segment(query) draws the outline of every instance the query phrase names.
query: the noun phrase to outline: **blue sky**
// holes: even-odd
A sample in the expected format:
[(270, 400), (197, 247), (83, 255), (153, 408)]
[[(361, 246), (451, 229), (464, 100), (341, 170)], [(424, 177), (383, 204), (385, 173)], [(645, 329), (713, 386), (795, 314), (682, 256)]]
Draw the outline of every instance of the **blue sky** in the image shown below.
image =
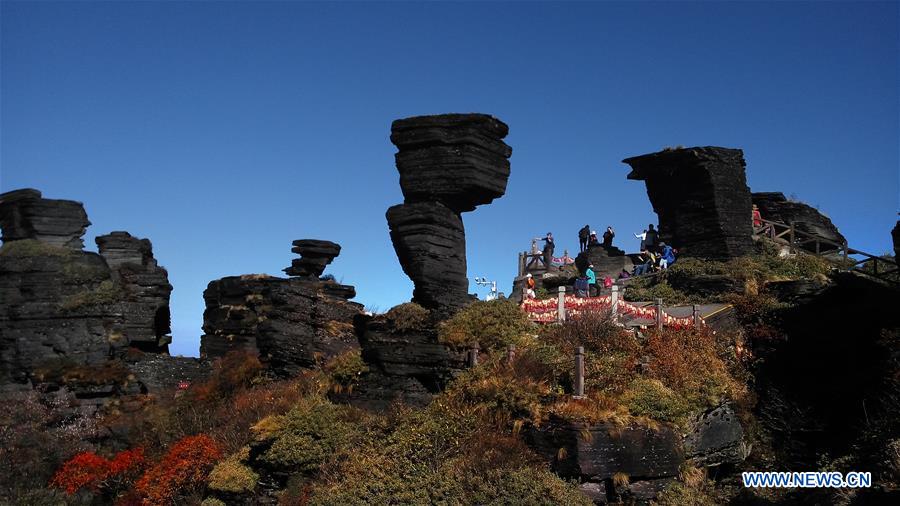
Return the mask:
[(412, 285), (399, 266), (389, 238), (384, 212), (402, 199), (389, 136), (393, 118), (448, 112), (486, 112), (510, 124), (512, 174), (505, 197), (466, 215), (469, 275), (495, 278), (507, 292), (515, 273), (517, 252), (527, 248), (531, 238), (553, 230), (561, 249), (577, 250), (576, 232), (586, 222), (599, 229), (612, 224), (630, 251), (638, 245), (628, 234), (655, 220), (642, 182), (628, 181), (623, 158), (677, 145), (717, 145), (744, 149), (749, 183), (753, 191), (781, 191), (821, 208), (858, 249), (879, 253), (890, 250), (890, 230), (897, 219), (899, 154), (898, 2), (529, 3), (77, 2), (1, 2), (0, 11), (0, 191), (35, 186), (47, 197), (82, 200), (93, 223), (85, 240), (93, 250), (93, 236), (121, 229), (152, 240), (158, 262), (170, 271), (175, 353), (196, 356), (204, 307), (201, 293), (211, 279), (245, 273), (276, 274), (290, 264), (292, 239), (319, 238), (340, 242), (344, 250), (327, 271), (358, 289), (357, 301), (384, 310), (411, 297)]

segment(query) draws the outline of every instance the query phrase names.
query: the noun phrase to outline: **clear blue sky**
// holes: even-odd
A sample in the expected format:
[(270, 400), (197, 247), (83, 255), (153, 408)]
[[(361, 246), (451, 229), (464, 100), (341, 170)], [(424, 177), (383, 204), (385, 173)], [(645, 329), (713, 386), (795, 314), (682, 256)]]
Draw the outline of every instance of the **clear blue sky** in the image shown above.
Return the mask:
[(642, 182), (628, 181), (621, 159), (675, 145), (717, 145), (744, 149), (752, 190), (790, 193), (826, 212), (856, 248), (877, 253), (888, 251), (898, 208), (898, 117), (898, 3), (717, 2), (713, 3), (588, 3), (14, 2), (2, 1), (0, 91), (0, 191), (35, 186), (49, 198), (82, 200), (93, 223), (85, 240), (93, 250), (93, 236), (121, 229), (152, 240), (157, 260), (170, 271), (175, 353), (196, 355), (204, 306), (201, 293), (211, 279), (245, 273), (276, 273), (290, 264), (292, 239), (317, 238), (339, 241), (344, 252), (327, 271), (358, 288), (358, 302), (384, 310), (411, 297), (412, 284), (400, 269), (388, 235), (384, 210), (402, 200), (389, 136), (392, 119), (423, 114), (476, 111), (493, 114), (509, 124), (512, 172), (506, 196), (465, 216), (470, 276), (494, 277), (509, 292), (518, 254), (533, 237), (553, 230), (561, 247), (577, 250), (576, 231), (587, 222), (597, 229), (613, 224), (630, 251), (638, 245), (628, 234), (655, 220)]

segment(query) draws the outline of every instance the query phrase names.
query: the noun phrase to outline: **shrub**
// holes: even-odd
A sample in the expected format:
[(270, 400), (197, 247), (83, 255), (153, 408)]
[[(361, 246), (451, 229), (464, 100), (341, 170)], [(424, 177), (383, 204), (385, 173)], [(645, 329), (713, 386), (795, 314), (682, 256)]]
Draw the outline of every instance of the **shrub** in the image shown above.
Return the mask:
[(522, 369), (527, 366), (527, 358), (519, 357), (510, 367), (495, 359), (491, 363), (466, 372), (451, 385), (446, 395), (449, 399), (476, 407), (489, 415), (494, 423), (501, 426), (512, 420), (523, 420), (539, 423), (543, 415), (542, 399), (550, 394), (551, 390), (546, 379), (534, 374), (523, 374)]
[(259, 461), (275, 469), (308, 473), (316, 471), (323, 462), (337, 451), (355, 442), (360, 432), (359, 428), (363, 423), (361, 413), (350, 407), (335, 405), (320, 397), (314, 396), (302, 400), (293, 408), (287, 414), (262, 420), (254, 428), (257, 441), (264, 443), (268, 446), (260, 456)]
[(342, 387), (351, 386), (356, 383), (361, 375), (370, 369), (362, 359), (359, 349), (351, 349), (333, 358), (325, 365), (324, 370), (336, 384)]
[(208, 497), (203, 500), (200, 504), (200, 506), (229, 506), (225, 502), (217, 498), (213, 497)]
[(123, 482), (130, 482), (145, 464), (144, 451), (142, 447), (117, 453), (111, 460), (90, 452), (79, 453), (63, 464), (50, 481), (51, 486), (64, 490), (67, 494), (72, 495), (84, 488), (94, 492), (104, 489), (108, 491), (120, 488)]
[(533, 329), (525, 314), (517, 304), (509, 299), (488, 301), (477, 301), (459, 311), (452, 317), (441, 324), (439, 331), (439, 340), (444, 343), (459, 347), (467, 347), (477, 342), (482, 349), (493, 350), (504, 349), (510, 344), (519, 344), (525, 335)]
[(104, 280), (94, 289), (65, 297), (60, 304), (60, 309), (68, 311), (75, 310), (83, 307), (113, 304), (121, 300), (124, 296), (125, 292), (121, 285), (111, 280)]
[(209, 472), (222, 455), (219, 445), (208, 436), (200, 433), (200, 435), (186, 437), (173, 444), (160, 461), (145, 472), (135, 485), (135, 489), (144, 499), (144, 504), (155, 505), (169, 505), (175, 503), (178, 497), (203, 485)]
[(401, 332), (416, 330), (420, 330), (426, 327), (430, 317), (430, 311), (413, 302), (409, 302), (395, 306), (382, 316), (391, 324), (394, 331)]
[(209, 489), (216, 491), (230, 493), (242, 493), (251, 492), (256, 486), (260, 476), (245, 464), (249, 456), (250, 447), (244, 447), (221, 462), (214, 467), (209, 476)]
[(658, 298), (662, 299), (668, 304), (680, 304), (700, 302), (701, 298), (693, 297), (686, 293), (672, 287), (668, 283), (653, 279), (637, 279), (629, 284), (624, 294), (625, 301), (653, 301)]
[(658, 380), (637, 377), (623, 397), (623, 401), (632, 415), (639, 416), (645, 416), (654, 420), (672, 422), (683, 422), (689, 413), (690, 407), (684, 399), (671, 389), (667, 387)]

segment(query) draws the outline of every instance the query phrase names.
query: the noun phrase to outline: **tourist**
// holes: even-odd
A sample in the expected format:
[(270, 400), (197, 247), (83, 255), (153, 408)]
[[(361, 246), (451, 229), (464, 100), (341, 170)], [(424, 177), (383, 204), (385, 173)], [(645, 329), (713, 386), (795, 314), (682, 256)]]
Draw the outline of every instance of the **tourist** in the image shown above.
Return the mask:
[(650, 273), (651, 270), (655, 263), (655, 258), (652, 252), (648, 251), (645, 249), (640, 252), (638, 256), (638, 264), (634, 268), (634, 275), (639, 276)]
[(548, 232), (546, 236), (542, 239), (545, 243), (543, 249), (543, 256), (546, 269), (550, 271), (551, 263), (553, 258), (553, 254), (555, 246), (553, 237), (551, 232)]
[(612, 278), (608, 275), (604, 277), (604, 279), (603, 284), (605, 289), (611, 289), (614, 283)]
[(615, 235), (612, 227), (609, 225), (603, 235), (603, 247), (608, 249), (612, 247), (612, 242)]
[(640, 239), (640, 244), (639, 251), (644, 251), (646, 248), (646, 241), (647, 229), (644, 229), (642, 233), (638, 234), (634, 234), (635, 237)]
[(536, 284), (533, 278), (531, 273), (526, 274), (526, 299), (532, 299), (536, 298), (535, 288)]
[(596, 277), (595, 273), (593, 269), (594, 268), (593, 264), (590, 264), (585, 271), (585, 275), (587, 282), (587, 289), (590, 296), (592, 289), (596, 284)]
[(589, 238), (588, 247), (591, 248), (589, 247), (599, 246), (599, 242), (597, 236), (597, 232), (595, 231), (591, 231)]
[(653, 224), (649, 224), (645, 236), (644, 240), (644, 244), (646, 251), (651, 252), (655, 252), (658, 242), (658, 233), (655, 229)]
[(755, 231), (761, 229), (763, 224), (761, 214), (756, 204), (752, 204), (752, 224)]
[(624, 269), (619, 273), (618, 278), (619, 280), (623, 280), (631, 278), (631, 274)]
[(659, 263), (660, 269), (665, 270), (669, 266), (674, 263), (676, 259), (674, 251), (672, 247), (668, 245), (664, 242), (660, 242), (660, 251), (661, 251)]
[(584, 226), (584, 227), (580, 229), (578, 234), (579, 238), (580, 252), (584, 252), (587, 248), (590, 234), (591, 233), (589, 224)]

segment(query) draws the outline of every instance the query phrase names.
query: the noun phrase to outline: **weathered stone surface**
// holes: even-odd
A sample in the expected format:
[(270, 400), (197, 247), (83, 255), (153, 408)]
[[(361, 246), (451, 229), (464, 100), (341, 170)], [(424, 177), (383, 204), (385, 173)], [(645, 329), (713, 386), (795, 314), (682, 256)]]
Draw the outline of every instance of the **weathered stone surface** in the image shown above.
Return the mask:
[(398, 330), (382, 316), (374, 318), (362, 316), (356, 320), (363, 360), (368, 364), (370, 371), (364, 375), (349, 397), (350, 403), (366, 409), (384, 411), (392, 402), (399, 401), (414, 407), (423, 407), (430, 402), (434, 394), (440, 391), (458, 374), (465, 369), (465, 352), (453, 349), (438, 342), (437, 331), (432, 323), (422, 329)]
[[(171, 291), (166, 272), (155, 263), (149, 241), (135, 238), (122, 231), (98, 238), (101, 254), (80, 251), (81, 237), (88, 222), (81, 203), (42, 199), (38, 191), (21, 190), (2, 195), (4, 245), (0, 250), (0, 377), (0, 383), (28, 386), (34, 382), (35, 371), (54, 363), (56, 368), (67, 367), (100, 366), (112, 358), (121, 357), (129, 346), (152, 352), (166, 352), (169, 340), (169, 295)], [(99, 396), (97, 392), (89, 392), (84, 395)]]
[(176, 389), (181, 382), (193, 383), (204, 380), (210, 373), (209, 362), (190, 357), (174, 357), (166, 355), (157, 355), (147, 354), (140, 359), (128, 364), (128, 368), (140, 383), (150, 392), (156, 392), (166, 389)]
[(388, 209), (387, 216), (392, 241), (403, 270), (415, 283), (413, 301), (429, 309), (451, 312), (468, 303), (468, 280), (466, 276), (465, 233), (460, 215), (439, 202), (424, 202), (413, 204), (399, 204)]
[(737, 279), (731, 276), (711, 274), (705, 275), (678, 275), (675, 271), (669, 272), (668, 282), (673, 288), (688, 293), (703, 297), (708, 297), (731, 293), (744, 293), (745, 289), (745, 281)]
[(685, 455), (699, 465), (712, 466), (742, 462), (749, 454), (750, 449), (743, 439), (743, 428), (731, 405), (726, 403), (698, 416), (692, 423), (688, 433), (684, 439)]
[(803, 279), (798, 280), (772, 281), (765, 284), (764, 290), (773, 295), (780, 301), (794, 304), (803, 302), (807, 302), (827, 288), (827, 284), (817, 280)]
[(607, 491), (605, 483), (586, 482), (579, 484), (579, 490), (592, 501), (596, 505), (603, 505), (608, 504)]
[[(796, 230), (819, 237), (839, 245), (845, 243), (846, 239), (828, 217), (809, 205), (799, 202), (789, 201), (781, 192), (757, 192), (752, 194), (752, 203), (758, 206), (763, 219), (794, 225)], [(838, 247), (820, 243), (820, 251), (827, 251), (836, 249)], [(811, 251), (815, 251), (815, 244), (807, 244), (802, 246)]]
[(508, 132), (508, 127), (498, 119), (485, 114), (446, 114), (433, 116), (422, 116), (396, 120), (392, 125), (391, 141), (397, 146), (396, 164), (400, 174), (400, 182), (406, 203), (440, 201), (458, 213), (474, 210), (477, 205), (487, 204), (505, 193), (510, 167), (508, 159), (512, 149), (502, 141)]
[[(633, 481), (664, 478), (677, 476), (679, 468), (684, 459), (678, 435), (668, 426), (655, 430), (636, 425), (617, 427), (611, 424), (602, 424), (586, 426), (558, 421), (552, 421), (545, 426), (528, 432), (525, 439), (531, 447), (550, 461), (553, 470), (565, 478), (578, 478), (594, 482), (610, 479), (617, 473), (627, 474)], [(566, 450), (560, 453), (560, 447)]]
[(716, 259), (727, 259), (750, 253), (752, 248), (751, 198), (745, 175), (745, 163), (742, 150), (717, 147), (696, 147), (666, 150), (622, 160), (633, 169), (627, 178), (645, 181), (653, 209), (658, 214), (660, 240), (679, 249), (679, 255)]
[[(317, 367), (330, 358), (358, 346), (352, 319), (362, 312), (362, 305), (348, 301), (355, 295), (355, 287), (319, 280), (320, 270), (310, 269), (306, 263), (303, 276), (287, 279), (264, 275), (233, 276), (212, 281), (204, 292), (206, 307), (204, 314), (204, 334), (201, 338), (201, 358), (221, 357), (231, 350), (240, 349), (259, 354), (261, 360), (277, 374), (284, 376), (294, 375), (304, 368)], [(327, 258), (329, 264), (341, 247), (327, 241), (301, 240), (294, 242), (294, 251), (303, 254), (305, 259)]]
[(300, 254), (301, 258), (292, 260), (292, 266), (284, 269), (284, 272), (290, 276), (295, 276), (317, 278), (322, 275), (326, 266), (332, 262), (334, 258), (339, 255), (341, 248), (338, 244), (328, 241), (310, 239), (294, 240), (293, 245), (292, 252)]
[(892, 230), (892, 237), (893, 247), (895, 255), (895, 259), (900, 260), (900, 221), (899, 219), (895, 226)]
[(100, 253), (112, 270), (112, 280), (128, 295), (119, 302), (123, 319), (121, 323), (130, 345), (144, 351), (167, 352), (171, 337), (169, 302), (172, 286), (168, 281), (168, 272), (158, 265), (153, 255), (151, 242), (147, 239), (134, 238), (128, 232), (118, 231), (105, 235), (99, 236), (95, 239)]
[(624, 251), (615, 247), (605, 247), (601, 245), (594, 245), (589, 247), (586, 251), (579, 253), (575, 260), (575, 264), (578, 268), (580, 272), (585, 272), (589, 265), (594, 265), (594, 271), (598, 279), (609, 276), (616, 280), (620, 272), (624, 270), (631, 273), (634, 264), (631, 258), (626, 255)]

